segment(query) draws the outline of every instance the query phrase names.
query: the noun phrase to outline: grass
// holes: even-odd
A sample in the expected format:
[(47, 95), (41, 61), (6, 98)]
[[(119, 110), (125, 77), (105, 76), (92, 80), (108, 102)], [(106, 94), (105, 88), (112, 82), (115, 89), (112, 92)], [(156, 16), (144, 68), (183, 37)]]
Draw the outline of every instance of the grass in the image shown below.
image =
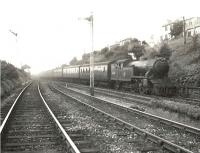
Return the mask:
[(169, 46), (172, 50), (173, 51), (169, 61), (170, 63), (169, 77), (177, 83), (181, 85), (195, 86), (197, 83), (199, 77), (200, 71), (200, 38), (199, 36), (197, 46), (199, 46), (195, 49), (194, 50), (194, 45), (193, 38), (189, 37), (191, 38), (187, 38), (186, 44), (184, 46), (183, 39), (184, 38), (181, 38), (173, 40), (168, 41), (168, 44)]
[(177, 102), (166, 100), (158, 100), (154, 99), (152, 102), (152, 104), (153, 106), (162, 108), (176, 112), (183, 114), (184, 114), (191, 117), (195, 119), (200, 119), (200, 107), (198, 106), (188, 104), (184, 103)]
[(29, 79), (29, 77), (26, 72), (23, 71), (17, 68), (11, 64), (6, 62), (7, 61), (0, 61), (1, 63), (1, 98), (4, 98), (8, 96), (12, 93), (12, 90), (21, 85), (21, 84)]

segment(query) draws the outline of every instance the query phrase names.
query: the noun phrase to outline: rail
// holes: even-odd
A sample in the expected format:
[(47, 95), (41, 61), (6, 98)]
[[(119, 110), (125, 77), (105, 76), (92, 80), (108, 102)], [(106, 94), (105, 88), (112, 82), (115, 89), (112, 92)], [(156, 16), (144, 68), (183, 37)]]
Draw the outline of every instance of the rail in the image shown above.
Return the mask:
[(65, 139), (67, 144), (67, 148), (68, 146), (67, 150), (73, 153), (80, 153), (79, 149), (77, 147), (72, 140), (65, 130), (55, 116), (47, 104), (41, 93), (40, 88), (38, 83), (38, 91), (43, 102), (47, 109), (57, 125)]
[[(107, 113), (84, 102), (83, 102), (76, 98), (72, 96), (68, 95), (64, 92), (55, 87), (52, 87), (56, 90), (62, 94), (73, 99), (78, 102), (86, 106), (87, 106), (92, 109), (102, 113), (111, 118), (112, 118), (122, 124), (125, 125), (126, 128), (130, 130), (130, 129), (138, 134), (145, 136), (145, 138), (157, 144), (162, 148), (164, 148), (171, 151), (175, 153), (193, 153), (193, 152), (187, 149), (177, 145), (171, 142), (157, 136), (152, 134), (137, 127), (127, 122), (122, 120)], [(92, 96), (88, 95), (89, 96), (93, 98)]]
[(0, 130), (0, 134), (2, 134), (2, 132), (11, 114), (18, 100), (25, 91), (32, 83), (33, 82), (30, 83), (22, 89), (22, 90), (15, 100), (13, 104), (9, 110), (4, 120), (1, 125)]

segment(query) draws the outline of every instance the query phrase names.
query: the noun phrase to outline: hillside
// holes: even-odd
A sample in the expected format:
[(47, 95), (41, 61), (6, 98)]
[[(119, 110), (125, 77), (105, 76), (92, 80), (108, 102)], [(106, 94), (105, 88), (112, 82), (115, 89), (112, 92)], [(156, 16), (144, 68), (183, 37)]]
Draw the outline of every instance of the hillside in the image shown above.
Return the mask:
[[(138, 52), (142, 52), (146, 50), (145, 49), (146, 45), (147, 45), (145, 41), (142, 42), (135, 38), (134, 38), (130, 41), (132, 42), (127, 42), (123, 44), (125, 45), (120, 46), (116, 46), (110, 49), (107, 47), (104, 48), (98, 51), (94, 51), (94, 60), (95, 62), (99, 62), (112, 61), (118, 59), (131, 58), (131, 56), (127, 54), (133, 50), (131, 49), (135, 49), (137, 53)], [(78, 61), (76, 58), (72, 59), (72, 62), (71, 60), (70, 65), (83, 64), (88, 64), (90, 60), (90, 53), (87, 53), (82, 55), (82, 59)]]
[[(126, 43), (122, 46), (117, 46), (109, 50), (107, 47), (104, 48), (99, 51), (94, 51), (94, 56), (95, 62), (114, 61), (112, 60), (127, 58), (131, 58), (131, 56), (127, 54), (132, 53), (136, 54), (139, 58), (137, 59), (149, 59), (154, 58), (157, 56), (164, 57), (168, 59), (169, 59), (170, 68), (169, 72), (169, 76), (173, 82), (179, 85), (196, 86), (200, 86), (200, 36), (196, 35), (198, 36), (194, 37), (187, 38), (187, 42), (184, 46), (183, 39), (184, 38), (179, 38), (163, 42), (154, 46), (155, 47), (151, 47), (144, 41), (142, 41), (142, 42), (135, 38), (133, 38), (131, 42)], [(75, 57), (70, 63), (72, 65), (89, 63), (90, 54), (89, 53), (87, 54), (83, 54), (82, 59), (78, 61)]]
[(200, 86), (200, 37), (199, 35), (195, 41), (194, 39), (196, 38), (191, 38), (191, 37), (187, 39), (187, 42), (184, 46), (183, 42), (183, 38), (175, 39), (177, 40), (172, 40), (168, 42), (169, 47), (172, 49), (172, 54), (170, 58), (170, 68), (169, 75), (173, 81), (174, 79), (175, 81), (175, 82), (182, 85), (195, 86)]
[(21, 85), (28, 80), (29, 80), (30, 77), (29, 74), (28, 74), (22, 70), (17, 68), (11, 64), (6, 62), (7, 61), (0, 61), (1, 63), (1, 98), (3, 98), (7, 96), (11, 93), (12, 90)]

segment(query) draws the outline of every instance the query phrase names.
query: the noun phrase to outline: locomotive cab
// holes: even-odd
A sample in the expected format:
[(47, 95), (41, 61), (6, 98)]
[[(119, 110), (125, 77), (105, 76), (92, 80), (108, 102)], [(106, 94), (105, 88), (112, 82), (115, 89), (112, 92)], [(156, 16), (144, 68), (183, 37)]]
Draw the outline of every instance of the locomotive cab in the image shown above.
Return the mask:
[(111, 67), (111, 80), (113, 87), (113, 88), (118, 89), (122, 87), (123, 85), (123, 87), (129, 89), (127, 88), (131, 88), (130, 83), (133, 72), (133, 71), (132, 67), (128, 66), (128, 63), (131, 61), (128, 59), (125, 59), (121, 60), (117, 60), (112, 62)]

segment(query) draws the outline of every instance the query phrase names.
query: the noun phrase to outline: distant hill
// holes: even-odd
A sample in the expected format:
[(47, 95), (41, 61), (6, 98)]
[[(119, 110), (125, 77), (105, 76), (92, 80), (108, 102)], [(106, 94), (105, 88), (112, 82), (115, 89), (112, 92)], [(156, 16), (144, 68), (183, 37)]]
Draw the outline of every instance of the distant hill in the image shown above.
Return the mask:
[(17, 68), (11, 64), (6, 62), (7, 61), (0, 61), (1, 63), (1, 97), (4, 97), (10, 94), (12, 90), (21, 85), (25, 82), (30, 79), (30, 78), (29, 74), (22, 70)]

